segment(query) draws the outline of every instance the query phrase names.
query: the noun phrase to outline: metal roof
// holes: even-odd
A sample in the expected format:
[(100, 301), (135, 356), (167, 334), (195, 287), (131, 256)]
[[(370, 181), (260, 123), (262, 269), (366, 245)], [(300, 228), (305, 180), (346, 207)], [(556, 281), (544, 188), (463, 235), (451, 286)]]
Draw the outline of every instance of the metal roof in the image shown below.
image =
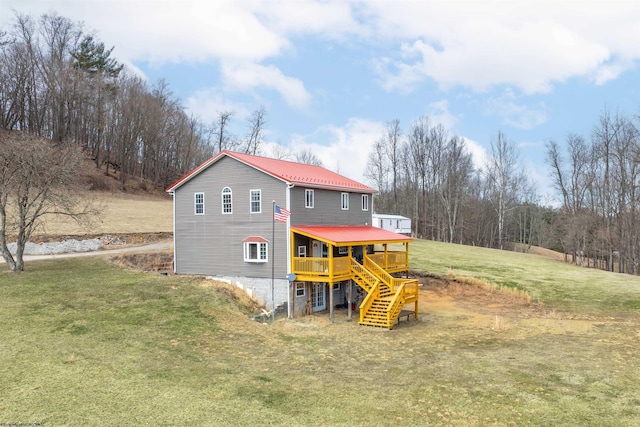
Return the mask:
[(319, 166), (305, 164), (223, 150), (182, 177), (166, 189), (167, 193), (174, 190), (225, 156), (232, 158), (283, 181), (288, 184), (299, 184), (308, 187), (350, 191), (364, 193), (377, 193), (376, 189), (368, 186)]
[(356, 226), (350, 225), (336, 226), (291, 225), (291, 231), (330, 243), (336, 246), (343, 246), (348, 244), (357, 245), (361, 244), (388, 243), (398, 243), (409, 242), (413, 240), (411, 237), (372, 226)]

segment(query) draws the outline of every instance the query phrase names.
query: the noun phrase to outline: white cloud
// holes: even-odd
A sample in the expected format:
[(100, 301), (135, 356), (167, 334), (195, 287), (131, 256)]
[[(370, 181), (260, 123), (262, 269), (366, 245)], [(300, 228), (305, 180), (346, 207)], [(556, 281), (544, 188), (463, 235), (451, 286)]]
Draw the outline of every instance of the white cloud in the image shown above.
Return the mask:
[[(62, 16), (85, 22), (88, 28), (98, 30), (98, 36), (109, 46), (116, 46), (114, 53), (121, 62), (149, 61), (157, 64), (186, 62), (245, 63), (245, 72), (266, 61), (295, 51), (296, 44), (305, 38), (357, 43), (369, 49), (381, 45), (397, 49), (398, 55), (374, 58), (385, 88), (390, 91), (410, 91), (424, 79), (432, 79), (444, 89), (459, 85), (482, 92), (498, 85), (511, 85), (529, 94), (549, 91), (555, 83), (577, 76), (589, 76), (601, 85), (633, 67), (640, 57), (640, 3), (631, 1), (595, 2), (560, 2), (553, 0), (522, 0), (515, 2), (488, 0), (461, 3), (456, 1), (430, 0), (419, 1), (299, 0), (295, 2), (268, 0), (151, 0), (127, 1), (77, 0), (50, 2), (31, 0), (5, 0), (3, 10), (37, 14), (48, 12), (53, 7)], [(299, 108), (310, 100), (304, 84), (297, 76), (287, 76), (274, 66), (261, 65), (268, 76), (276, 80), (269, 85), (266, 77), (256, 84), (274, 88), (283, 94), (288, 103)]]
[(384, 129), (384, 123), (358, 118), (352, 118), (343, 126), (328, 125), (318, 129), (313, 135), (295, 135), (289, 144), (289, 148), (295, 152), (306, 150), (313, 152), (322, 162), (324, 167), (362, 183), (367, 183), (365, 172), (369, 155), (375, 140), (379, 138)]
[(503, 123), (521, 129), (530, 130), (544, 123), (548, 120), (548, 115), (544, 106), (540, 104), (536, 105), (526, 105), (519, 101), (519, 97), (511, 90), (507, 89), (500, 95), (488, 98), (485, 105), (485, 114), (498, 116), (502, 118)]
[(485, 169), (487, 165), (488, 159), (488, 154), (485, 148), (481, 144), (474, 140), (466, 137), (463, 137), (465, 141), (468, 152), (471, 154), (473, 164), (476, 169)]
[(449, 103), (447, 99), (442, 99), (442, 100), (430, 103), (428, 107), (427, 113), (430, 120), (436, 124), (441, 124), (449, 130), (453, 129), (458, 121), (458, 118), (454, 114), (450, 112), (449, 107)]
[(379, 66), (386, 90), (412, 90), (416, 84), (427, 78), (433, 79), (444, 89), (456, 86), (468, 87), (476, 91), (485, 91), (497, 85), (511, 85), (529, 94), (549, 91), (554, 83), (566, 81), (569, 77), (599, 74), (604, 77), (618, 75), (610, 71), (612, 58), (621, 57), (628, 63), (640, 59), (640, 46), (637, 42), (639, 33), (640, 5), (636, 2), (585, 2), (578, 5), (572, 2), (542, 1), (521, 1), (515, 2), (493, 1), (464, 2), (463, 6), (458, 2), (425, 1), (421, 2), (373, 2), (368, 4), (376, 21), (378, 36), (397, 39), (400, 50), (398, 57), (387, 57)]
[(307, 91), (301, 81), (292, 77), (286, 76), (276, 67), (271, 65), (267, 66), (254, 63), (225, 63), (222, 67), (222, 78), (226, 89), (234, 89), (238, 91), (246, 91), (258, 87), (264, 87), (271, 88), (277, 91), (290, 106), (297, 108), (305, 108), (311, 100), (311, 96)]
[(230, 125), (233, 125), (234, 121), (247, 119), (251, 114), (251, 110), (244, 104), (235, 102), (231, 102), (218, 90), (214, 88), (207, 88), (199, 91), (195, 93), (186, 100), (185, 105), (189, 113), (199, 118), (205, 123), (210, 123), (216, 120), (219, 113), (224, 112), (232, 112), (232, 119)]

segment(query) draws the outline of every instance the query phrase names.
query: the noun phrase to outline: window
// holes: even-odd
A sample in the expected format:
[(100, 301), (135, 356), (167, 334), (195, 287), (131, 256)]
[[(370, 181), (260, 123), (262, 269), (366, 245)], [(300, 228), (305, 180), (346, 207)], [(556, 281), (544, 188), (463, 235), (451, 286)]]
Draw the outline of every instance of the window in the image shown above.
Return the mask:
[(194, 196), (194, 211), (195, 215), (204, 215), (204, 193), (195, 193)]
[(302, 246), (298, 246), (298, 257), (306, 257), (307, 255), (307, 248), (308, 247), (300, 245)]
[(243, 241), (244, 247), (244, 262), (259, 262), (263, 263), (268, 261), (268, 241), (260, 236), (252, 236), (247, 238)]
[(314, 208), (314, 190), (305, 189), (305, 207), (308, 208)]
[(232, 192), (230, 188), (229, 187), (225, 187), (222, 191), (222, 213), (225, 214), (231, 214), (232, 212)]
[(349, 208), (349, 193), (341, 193), (341, 209), (344, 210), (348, 210)]
[(303, 282), (295, 282), (295, 293), (296, 297), (301, 297), (305, 296), (305, 283)]
[(349, 254), (348, 253), (348, 247), (346, 246), (342, 246), (338, 247), (338, 254), (343, 255)]
[(333, 291), (340, 291), (341, 289), (341, 283), (343, 282), (338, 282), (333, 285)]
[(250, 212), (253, 213), (261, 213), (261, 190), (257, 189), (259, 190), (250, 190)]
[(369, 209), (369, 199), (368, 195), (364, 194), (366, 195), (362, 195), (362, 211), (368, 211)]

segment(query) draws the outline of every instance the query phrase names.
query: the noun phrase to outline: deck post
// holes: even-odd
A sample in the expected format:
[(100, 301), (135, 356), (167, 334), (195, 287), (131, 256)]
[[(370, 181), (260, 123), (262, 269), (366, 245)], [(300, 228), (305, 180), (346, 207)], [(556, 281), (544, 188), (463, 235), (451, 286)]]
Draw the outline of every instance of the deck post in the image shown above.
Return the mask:
[(334, 283), (330, 281), (329, 286), (329, 290), (330, 294), (329, 294), (330, 314), (330, 323), (334, 323), (334, 296), (333, 287)]

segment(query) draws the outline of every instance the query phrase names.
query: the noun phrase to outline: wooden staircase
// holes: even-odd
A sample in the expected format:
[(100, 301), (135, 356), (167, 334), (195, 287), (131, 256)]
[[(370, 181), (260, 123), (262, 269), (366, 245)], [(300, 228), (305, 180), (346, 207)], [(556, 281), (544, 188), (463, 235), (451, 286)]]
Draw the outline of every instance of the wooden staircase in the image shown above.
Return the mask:
[(393, 277), (369, 258), (365, 256), (363, 265), (352, 258), (350, 266), (354, 281), (368, 293), (360, 306), (360, 320), (358, 324), (392, 329), (396, 322), (405, 304), (411, 302), (415, 302), (414, 314), (417, 319), (418, 284), (416, 280), (408, 279), (398, 279)]

